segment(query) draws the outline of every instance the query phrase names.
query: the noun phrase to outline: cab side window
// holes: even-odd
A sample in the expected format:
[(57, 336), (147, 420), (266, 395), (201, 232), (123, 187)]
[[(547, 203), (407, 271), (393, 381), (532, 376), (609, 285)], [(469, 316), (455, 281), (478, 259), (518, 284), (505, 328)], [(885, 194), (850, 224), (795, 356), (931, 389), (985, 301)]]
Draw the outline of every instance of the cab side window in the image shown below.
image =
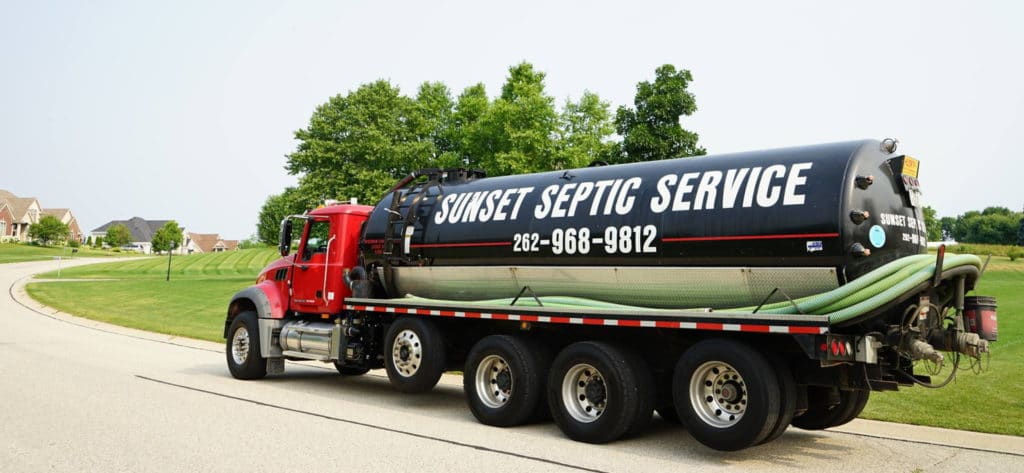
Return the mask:
[(311, 259), (314, 254), (323, 254), (327, 252), (328, 241), (330, 237), (329, 233), (329, 221), (311, 221), (307, 236), (307, 240), (301, 255), (302, 261), (307, 261)]

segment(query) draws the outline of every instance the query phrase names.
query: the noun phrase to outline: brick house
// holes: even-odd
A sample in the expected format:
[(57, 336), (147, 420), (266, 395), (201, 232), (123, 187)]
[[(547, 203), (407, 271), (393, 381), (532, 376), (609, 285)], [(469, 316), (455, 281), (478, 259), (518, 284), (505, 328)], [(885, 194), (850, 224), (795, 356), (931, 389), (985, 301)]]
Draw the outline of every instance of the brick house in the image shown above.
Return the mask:
[(5, 200), (0, 203), (0, 241), (4, 241), (11, 238), (13, 227), (14, 217), (9, 204)]
[(29, 241), (28, 228), (33, 224), (37, 223), (41, 215), (42, 210), (37, 199), (33, 197), (21, 198), (5, 190), (0, 190), (0, 206), (6, 205), (9, 210), (11, 220), (4, 226), (9, 228), (6, 232), (6, 238), (21, 241)]

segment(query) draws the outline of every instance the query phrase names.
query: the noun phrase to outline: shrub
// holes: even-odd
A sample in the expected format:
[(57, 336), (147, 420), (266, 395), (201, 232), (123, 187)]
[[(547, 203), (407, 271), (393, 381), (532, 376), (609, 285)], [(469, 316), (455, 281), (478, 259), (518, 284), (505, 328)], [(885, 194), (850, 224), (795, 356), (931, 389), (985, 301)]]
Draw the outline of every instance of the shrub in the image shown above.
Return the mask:
[(73, 239), (68, 242), (68, 246), (72, 248), (78, 248), (81, 246), (81, 242)]
[(1019, 258), (1024, 257), (1024, 248), (1018, 247), (1013, 247), (1007, 252), (1007, 256), (1009, 257), (1011, 261), (1015, 261)]

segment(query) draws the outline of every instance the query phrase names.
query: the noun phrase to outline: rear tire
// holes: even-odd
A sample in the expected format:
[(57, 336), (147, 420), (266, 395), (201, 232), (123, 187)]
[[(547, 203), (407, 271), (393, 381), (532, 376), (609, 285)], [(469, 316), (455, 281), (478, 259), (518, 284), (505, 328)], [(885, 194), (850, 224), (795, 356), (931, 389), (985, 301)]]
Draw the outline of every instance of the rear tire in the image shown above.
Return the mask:
[(793, 419), (795, 414), (798, 393), (792, 372), (788, 366), (782, 358), (776, 355), (768, 355), (769, 360), (776, 373), (780, 391), (780, 410), (778, 418), (775, 425), (766, 438), (758, 443), (763, 444), (776, 440), (787, 430)]
[(390, 382), (395, 389), (407, 393), (421, 393), (431, 390), (438, 382), (445, 368), (445, 347), (442, 334), (433, 322), (420, 318), (404, 317), (395, 320), (389, 328), (385, 338), (385, 366)]
[(226, 357), (229, 370), (233, 377), (246, 380), (259, 379), (265, 377), (267, 373), (267, 360), (260, 353), (260, 340), (257, 313), (248, 311), (239, 314), (235, 317), (230, 325), (226, 342)]
[(539, 417), (539, 410), (547, 410), (545, 396), (547, 376), (551, 362), (551, 357), (546, 347), (532, 340), (506, 335), (493, 335), (484, 338), (475, 344), (468, 355), (463, 376), (463, 384), (470, 410), (480, 423), (503, 427), (524, 424)]
[(714, 339), (700, 342), (691, 347), (681, 356), (673, 374), (673, 396), (677, 412), (683, 424), (696, 440), (714, 450), (733, 451), (750, 447), (765, 439), (776, 425), (781, 407), (781, 394), (775, 371), (763, 355), (745, 343), (724, 339)]
[(808, 386), (807, 390), (808, 402), (808, 409), (804, 414), (793, 419), (792, 425), (805, 430), (821, 430), (842, 425), (851, 421), (859, 415), (866, 405), (870, 392), (857, 390), (839, 390), (839, 402), (831, 405), (830, 398), (834, 403), (834, 394), (830, 393), (833, 388), (814, 386)]
[(565, 435), (574, 440), (590, 443), (606, 443), (627, 435), (639, 433), (651, 420), (655, 398), (654, 384), (648, 368), (641, 358), (630, 350), (602, 342), (580, 342), (567, 346), (556, 358), (549, 374), (547, 396), (553, 419)]

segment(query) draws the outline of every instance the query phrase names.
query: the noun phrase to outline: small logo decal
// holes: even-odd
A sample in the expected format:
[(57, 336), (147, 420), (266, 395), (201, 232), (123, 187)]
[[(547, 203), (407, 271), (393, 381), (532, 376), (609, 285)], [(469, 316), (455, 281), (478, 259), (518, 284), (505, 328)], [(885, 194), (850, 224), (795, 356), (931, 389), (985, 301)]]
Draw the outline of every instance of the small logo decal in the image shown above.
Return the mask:
[(813, 241), (806, 241), (806, 251), (809, 253), (823, 251), (823, 243), (819, 240)]
[(879, 225), (875, 225), (870, 228), (869, 235), (870, 244), (876, 248), (880, 248), (885, 245), (886, 239), (886, 235), (884, 229)]

